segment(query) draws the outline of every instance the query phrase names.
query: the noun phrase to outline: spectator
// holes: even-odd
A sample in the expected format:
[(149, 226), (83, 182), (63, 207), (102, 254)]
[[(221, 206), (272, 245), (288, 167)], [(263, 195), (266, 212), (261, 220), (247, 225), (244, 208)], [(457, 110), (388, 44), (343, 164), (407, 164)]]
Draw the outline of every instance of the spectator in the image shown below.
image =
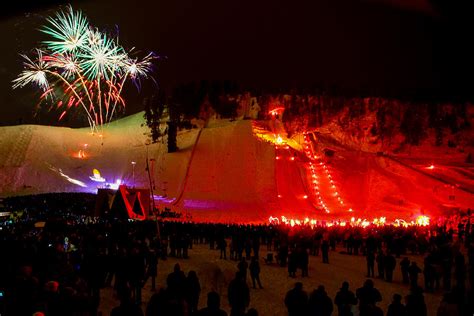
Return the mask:
[(248, 271), (248, 263), (247, 263), (245, 258), (243, 257), (242, 257), (237, 266), (238, 270), (242, 275), (246, 283)]
[(375, 255), (373, 251), (371, 250), (369, 251), (368, 251), (366, 256), (367, 266), (367, 277), (374, 277), (374, 271), (375, 259)]
[(156, 283), (157, 271), (158, 259), (158, 255), (155, 250), (149, 250), (147, 263), (148, 264), (147, 268), (146, 277), (143, 283), (144, 286), (149, 277), (151, 277), (151, 290), (154, 291), (156, 290)]
[(323, 263), (329, 264), (329, 243), (327, 239), (323, 240), (321, 247), (322, 257)]
[(289, 277), (295, 278), (296, 277), (297, 265), (297, 253), (293, 248), (290, 253), (288, 257), (288, 271)]
[(201, 288), (199, 280), (195, 271), (192, 270), (188, 272), (188, 275), (186, 280), (186, 284), (185, 288), (187, 292), (186, 299), (187, 302), (189, 307), (189, 312), (192, 314), (196, 312), (197, 312), (197, 310)]
[(234, 279), (230, 282), (228, 289), (228, 296), (229, 304), (231, 307), (231, 316), (243, 316), (250, 302), (250, 298), (249, 289), (247, 285), (243, 275), (241, 271), (236, 273), (236, 274)]
[(120, 305), (117, 307), (113, 308), (110, 315), (113, 316), (143, 316), (143, 313), (139, 305), (133, 303), (131, 299), (130, 292), (128, 289), (121, 289), (118, 295), (120, 301)]
[(209, 292), (207, 298), (207, 307), (202, 309), (198, 311), (197, 315), (200, 316), (227, 316), (227, 314), (224, 310), (220, 309), (220, 297), (218, 293), (216, 292)]
[(416, 262), (412, 261), (408, 271), (410, 280), (410, 284), (412, 288), (414, 288), (418, 287), (418, 274), (422, 272), (420, 268), (418, 267)]
[(174, 271), (168, 275), (167, 280), (168, 291), (174, 296), (180, 297), (184, 297), (185, 293), (186, 277), (183, 271), (182, 272), (180, 266), (177, 262), (174, 267)]
[(427, 308), (425, 303), (422, 289), (418, 286), (413, 286), (410, 291), (410, 294), (406, 296), (406, 307), (407, 315), (410, 316), (427, 316)]
[(394, 256), (393, 255), (389, 253), (385, 258), (385, 273), (386, 281), (388, 282), (392, 282), (393, 278), (393, 272), (395, 268), (396, 264), (396, 260)]
[(342, 286), (336, 295), (334, 302), (338, 308), (338, 312), (339, 316), (347, 316), (352, 315), (352, 306), (357, 304), (357, 299), (352, 291), (349, 290), (349, 283), (345, 281), (345, 282), (342, 283)]
[(261, 285), (260, 276), (259, 278), (260, 272), (260, 267), (259, 263), (258, 258), (254, 256), (251, 261), (249, 268), (253, 286), (254, 290), (256, 287), (256, 280), (260, 289), (263, 289), (263, 286)]
[(427, 256), (426, 256), (424, 260), (424, 266), (423, 271), (425, 287), (425, 291), (429, 292), (433, 292), (434, 290), (434, 275), (435, 273), (432, 262), (433, 260), (431, 254)]
[(404, 284), (409, 284), (409, 274), (410, 260), (406, 257), (405, 257), (401, 260), (400, 265), (402, 276), (402, 280)]
[(219, 240), (218, 247), (220, 251), (220, 259), (222, 259), (226, 260), (226, 253), (227, 243), (224, 237), (221, 237)]
[(402, 301), (402, 296), (398, 294), (394, 294), (392, 303), (389, 305), (388, 309), (387, 316), (406, 316), (407, 314), (406, 307), (402, 304), (401, 299)]
[(307, 314), (308, 310), (308, 297), (307, 293), (303, 289), (303, 284), (300, 282), (296, 282), (294, 288), (288, 291), (285, 297), (285, 305), (288, 311), (288, 316), (303, 316)]
[(373, 310), (376, 303), (381, 301), (382, 297), (378, 289), (375, 288), (372, 279), (367, 279), (364, 284), (361, 288), (357, 289), (356, 294), (359, 301), (359, 310), (361, 316), (367, 315), (371, 315), (369, 311)]
[(309, 261), (309, 256), (307, 251), (305, 248), (301, 248), (299, 254), (300, 252), (300, 263), (302, 271), (302, 277), (308, 277)]
[(378, 278), (383, 279), (384, 279), (385, 267), (385, 256), (382, 250), (381, 249), (378, 253), (376, 258), (378, 270)]
[(317, 289), (312, 292), (309, 298), (308, 304), (309, 314), (313, 316), (330, 316), (333, 311), (333, 304), (331, 298), (327, 294), (325, 290), (324, 286), (320, 285)]

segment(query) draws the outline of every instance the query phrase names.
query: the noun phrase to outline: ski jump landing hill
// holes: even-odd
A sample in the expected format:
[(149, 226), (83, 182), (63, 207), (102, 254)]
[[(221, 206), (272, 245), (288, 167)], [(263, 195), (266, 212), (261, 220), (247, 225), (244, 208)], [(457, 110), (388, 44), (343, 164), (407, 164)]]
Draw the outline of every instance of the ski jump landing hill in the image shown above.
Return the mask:
[[(328, 214), (321, 209), (312, 190), (307, 156), (299, 149), (263, 141), (255, 136), (251, 120), (241, 120), (230, 122), (226, 120), (213, 120), (204, 128), (180, 132), (178, 136), (179, 152), (166, 154), (166, 143), (149, 144), (142, 112), (112, 123), (104, 130), (103, 135), (91, 135), (88, 129), (76, 129), (28, 125), (0, 127), (0, 197), (57, 192), (83, 192), (96, 193), (98, 186), (117, 184), (117, 179), (130, 186), (149, 188), (149, 181), (146, 169), (146, 161), (154, 160), (150, 166), (153, 177), (157, 205), (187, 214), (195, 221), (208, 222), (266, 223), (270, 217), (329, 219), (352, 216), (370, 219), (383, 216), (390, 218), (407, 218), (425, 211), (429, 214), (442, 213), (447, 203), (460, 208), (471, 207), (474, 203), (472, 194), (456, 191), (456, 201), (449, 201), (448, 195), (432, 189), (438, 185), (435, 181), (395, 163), (386, 161), (383, 157), (376, 157), (340, 149), (335, 156), (326, 162), (339, 191), (345, 202), (345, 207)], [(334, 199), (333, 193), (328, 186), (321, 184), (319, 193), (330, 208)], [(98, 170), (103, 183), (95, 182), (94, 169)], [(320, 151), (325, 146), (319, 142), (314, 147)], [(351, 207), (355, 213), (345, 213)]]

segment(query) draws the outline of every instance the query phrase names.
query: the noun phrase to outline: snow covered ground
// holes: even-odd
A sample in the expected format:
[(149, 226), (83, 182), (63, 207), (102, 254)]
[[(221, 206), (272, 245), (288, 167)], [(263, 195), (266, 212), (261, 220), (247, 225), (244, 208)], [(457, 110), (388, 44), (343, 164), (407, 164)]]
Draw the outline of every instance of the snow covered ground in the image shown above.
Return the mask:
[[(320, 285), (324, 285), (329, 296), (333, 300), (342, 283), (348, 280), (352, 292), (362, 286), (366, 278), (366, 259), (362, 256), (351, 256), (338, 253), (341, 249), (336, 249), (336, 252), (330, 252), (329, 258), (330, 264), (323, 264), (320, 256), (316, 257), (310, 256), (309, 273), (309, 278), (301, 278), (301, 273), (299, 269), (296, 279), (288, 277), (287, 269), (274, 265), (266, 265), (261, 261), (261, 279), (264, 289), (250, 289), (250, 307), (256, 308), (260, 315), (285, 316), (287, 312), (284, 302), (284, 298), (287, 291), (293, 288), (295, 282), (299, 281), (303, 282), (305, 290), (309, 293)], [(157, 288), (166, 286), (166, 276), (173, 271), (174, 264), (179, 262), (182, 270), (187, 274), (191, 270), (196, 271), (199, 278), (202, 290), (199, 302), (199, 309), (206, 306), (207, 293), (212, 290), (217, 291), (221, 297), (221, 307), (229, 313), (230, 311), (227, 298), (227, 290), (229, 282), (234, 278), (237, 267), (237, 261), (219, 259), (219, 250), (209, 250), (209, 245), (195, 245), (189, 253), (191, 259), (183, 259), (169, 258), (165, 261), (159, 261), (158, 267)], [(378, 305), (383, 309), (385, 314), (394, 294), (398, 293), (405, 297), (409, 292), (408, 286), (401, 283), (402, 278), (398, 259), (393, 283), (388, 283), (382, 280), (374, 279), (375, 287), (381, 291), (383, 300)], [(109, 315), (112, 308), (120, 304), (114, 296), (112, 288), (106, 288), (101, 291), (102, 298), (100, 308), (104, 315)], [(425, 300), (428, 310), (428, 315), (435, 315), (442, 297), (441, 291), (433, 294), (425, 293)], [(151, 287), (151, 280), (148, 280), (143, 292), (143, 301), (147, 303), (152, 294)], [(408, 256), (411, 260), (415, 260), (421, 267), (424, 259), (419, 256)], [(261, 251), (264, 256), (267, 252), (266, 247), (262, 247)], [(420, 275), (419, 284), (424, 285), (423, 276)], [(251, 288), (251, 281), (248, 277), (247, 283)], [(333, 314), (337, 314), (336, 310)]]

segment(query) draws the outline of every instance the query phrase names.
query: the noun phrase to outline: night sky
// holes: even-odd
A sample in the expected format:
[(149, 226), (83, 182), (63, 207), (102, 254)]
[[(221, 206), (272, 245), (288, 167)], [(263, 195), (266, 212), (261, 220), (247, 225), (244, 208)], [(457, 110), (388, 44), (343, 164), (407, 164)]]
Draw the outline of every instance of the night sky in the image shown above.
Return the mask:
[[(170, 1), (157, 0), (129, 1), (91, 0), (70, 2), (74, 8), (84, 11), (94, 26), (111, 30), (118, 24), (120, 31), (120, 42), (127, 48), (134, 46), (143, 51), (153, 50), (167, 59), (160, 62), (156, 76), (163, 88), (169, 90), (177, 84), (194, 80), (211, 79), (232, 79), (247, 87), (262, 89), (312, 87), (316, 85), (337, 86), (352, 91), (367, 91), (374, 94), (405, 96), (435, 96), (458, 97), (471, 95), (474, 87), (472, 76), (474, 53), (470, 44), (474, 39), (469, 17), (461, 15), (465, 7), (443, 6), (443, 0), (437, 0), (433, 5), (426, 0), (304, 0), (300, 1), (238, 0), (192, 0)], [(0, 53), (0, 124), (15, 124), (21, 117), (23, 122), (50, 123), (46, 115), (33, 119), (33, 109), (38, 100), (33, 88), (11, 90), (11, 81), (21, 70), (20, 52), (27, 53), (44, 37), (38, 30), (46, 16), (52, 15), (59, 7), (57, 3), (41, 7), (33, 7), (20, 3), (14, 8), (3, 10), (0, 27), (3, 43)], [(140, 97), (130, 91), (127, 114), (142, 110)]]

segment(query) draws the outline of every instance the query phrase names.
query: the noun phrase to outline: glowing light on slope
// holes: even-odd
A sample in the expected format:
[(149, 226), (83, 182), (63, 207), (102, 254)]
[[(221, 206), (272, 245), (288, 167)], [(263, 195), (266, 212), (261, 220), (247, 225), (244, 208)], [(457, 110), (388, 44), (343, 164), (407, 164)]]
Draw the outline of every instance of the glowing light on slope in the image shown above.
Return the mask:
[(56, 168), (52, 166), (49, 166), (49, 168), (53, 171), (57, 172), (60, 176), (64, 178), (69, 182), (75, 185), (86, 188), (88, 186), (83, 182), (81, 181), (70, 177), (64, 173), (63, 173), (61, 169)]
[(280, 145), (284, 142), (281, 136), (279, 135), (278, 135), (275, 140), (275, 143), (279, 145)]
[(122, 180), (121, 179), (117, 179), (115, 183), (108, 183), (107, 182), (106, 187), (114, 190), (118, 190), (121, 184), (122, 184)]
[(93, 181), (98, 182), (104, 182), (106, 181), (105, 178), (102, 177), (98, 169), (93, 169), (93, 176), (88, 177)]

